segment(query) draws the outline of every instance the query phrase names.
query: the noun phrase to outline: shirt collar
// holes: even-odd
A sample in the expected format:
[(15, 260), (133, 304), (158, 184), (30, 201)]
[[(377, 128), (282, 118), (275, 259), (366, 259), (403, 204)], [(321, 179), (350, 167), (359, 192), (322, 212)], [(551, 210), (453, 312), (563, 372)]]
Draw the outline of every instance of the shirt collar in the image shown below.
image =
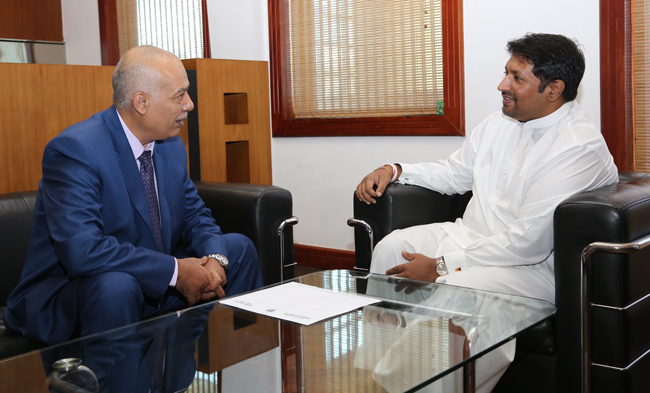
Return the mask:
[(131, 131), (125, 123), (119, 113), (117, 110), (118, 117), (122, 126), (136, 161), (144, 151), (147, 150), (151, 151), (152, 157), (154, 152), (155, 141), (151, 142), (144, 147), (135, 135)]
[(566, 116), (572, 108), (575, 103), (574, 101), (570, 101), (565, 103), (558, 109), (552, 113), (544, 117), (536, 119), (523, 123), (519, 122), (523, 130), (532, 130), (541, 129), (549, 127), (557, 122), (562, 118)]

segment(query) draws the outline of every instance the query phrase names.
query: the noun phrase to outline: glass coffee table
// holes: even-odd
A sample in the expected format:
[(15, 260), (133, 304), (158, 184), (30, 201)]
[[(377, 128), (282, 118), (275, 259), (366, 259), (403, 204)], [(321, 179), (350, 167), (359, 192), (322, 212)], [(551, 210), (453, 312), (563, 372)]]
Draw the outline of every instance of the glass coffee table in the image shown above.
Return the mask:
[(519, 334), (551, 317), (556, 307), (545, 301), (378, 275), (370, 275), (344, 270), (331, 270), (298, 277), (294, 281), (335, 291), (377, 298), (380, 302), (307, 326), (300, 325), (236, 309), (212, 302), (132, 325), (0, 361), (0, 392), (202, 392), (393, 392), (436, 391), (455, 384), (471, 391), (484, 374), (479, 358), (488, 359), (487, 365), (497, 364), (504, 358), (495, 354)]

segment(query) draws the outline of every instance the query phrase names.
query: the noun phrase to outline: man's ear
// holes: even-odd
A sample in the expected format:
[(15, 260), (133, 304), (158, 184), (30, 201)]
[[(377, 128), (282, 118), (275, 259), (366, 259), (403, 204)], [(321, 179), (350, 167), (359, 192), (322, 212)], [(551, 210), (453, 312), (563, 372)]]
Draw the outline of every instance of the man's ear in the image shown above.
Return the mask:
[(548, 95), (548, 101), (553, 102), (557, 101), (562, 95), (563, 91), (564, 91), (565, 85), (564, 81), (558, 79), (549, 83), (547, 87)]
[(135, 111), (141, 115), (145, 115), (148, 109), (149, 100), (149, 96), (143, 92), (136, 92), (132, 98), (132, 103)]

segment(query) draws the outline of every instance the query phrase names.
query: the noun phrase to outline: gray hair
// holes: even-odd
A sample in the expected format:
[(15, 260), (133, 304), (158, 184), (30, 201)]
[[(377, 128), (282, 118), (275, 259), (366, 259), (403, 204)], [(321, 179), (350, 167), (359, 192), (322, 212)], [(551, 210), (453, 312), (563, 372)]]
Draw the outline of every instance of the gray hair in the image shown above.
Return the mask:
[(153, 46), (140, 46), (131, 49), (124, 54), (118, 63), (112, 77), (113, 94), (112, 99), (116, 108), (122, 109), (126, 109), (130, 106), (133, 95), (137, 92), (141, 91), (157, 99), (159, 96), (159, 91), (163, 84), (164, 80), (162, 75), (155, 67), (155, 59), (164, 56), (174, 56), (172, 53)]

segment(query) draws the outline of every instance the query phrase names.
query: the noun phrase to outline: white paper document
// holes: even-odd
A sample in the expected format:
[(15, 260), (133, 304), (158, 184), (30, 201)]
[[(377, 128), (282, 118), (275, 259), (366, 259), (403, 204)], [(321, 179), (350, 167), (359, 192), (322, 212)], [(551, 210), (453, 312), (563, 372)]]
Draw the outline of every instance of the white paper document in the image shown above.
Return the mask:
[(363, 306), (378, 302), (382, 300), (369, 297), (343, 293), (294, 282), (283, 284), (233, 298), (220, 301), (221, 304), (238, 308), (264, 315), (305, 325), (309, 325), (334, 316), (346, 313)]

